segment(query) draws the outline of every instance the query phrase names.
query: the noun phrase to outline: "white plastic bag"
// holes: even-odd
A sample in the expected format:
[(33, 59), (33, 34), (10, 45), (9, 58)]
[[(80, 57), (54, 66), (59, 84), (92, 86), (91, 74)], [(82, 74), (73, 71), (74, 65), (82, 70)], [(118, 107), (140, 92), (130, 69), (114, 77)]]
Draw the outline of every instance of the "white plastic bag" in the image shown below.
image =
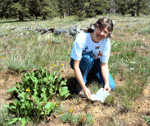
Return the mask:
[(91, 97), (92, 102), (93, 101), (98, 100), (102, 102), (103, 104), (107, 96), (109, 96), (110, 93), (106, 91), (104, 91), (104, 88), (102, 88), (98, 90), (96, 94), (92, 94)]

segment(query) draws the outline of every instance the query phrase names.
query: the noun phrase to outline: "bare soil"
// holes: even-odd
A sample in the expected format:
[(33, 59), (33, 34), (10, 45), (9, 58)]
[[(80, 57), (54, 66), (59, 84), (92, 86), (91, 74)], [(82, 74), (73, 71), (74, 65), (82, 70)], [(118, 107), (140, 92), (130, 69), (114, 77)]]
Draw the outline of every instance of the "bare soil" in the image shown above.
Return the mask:
[[(78, 100), (71, 98), (61, 102), (61, 107), (63, 110), (63, 112), (69, 111), (69, 109), (73, 108), (73, 114), (76, 115), (78, 114), (87, 112), (88, 113), (92, 113), (94, 116), (95, 121), (93, 125), (94, 126), (102, 126), (107, 124), (112, 121), (112, 126), (114, 125), (129, 126), (127, 125), (136, 126), (148, 126), (148, 125), (143, 117), (144, 116), (149, 116), (150, 118), (150, 84), (148, 83), (141, 94), (139, 96), (133, 103), (133, 107), (132, 111), (124, 112), (119, 111), (122, 109), (121, 106), (109, 106), (109, 105), (105, 103), (103, 104), (97, 101), (96, 102), (88, 103), (90, 102), (83, 98), (79, 98), (79, 100)], [(14, 75), (9, 71), (4, 71), (0, 73), (0, 95), (1, 107), (6, 104), (10, 103), (11, 101), (10, 96), (7, 92), (8, 89), (14, 86), (16, 82), (20, 82), (22, 77), (22, 75)], [(58, 115), (55, 115), (49, 119), (52, 120), (46, 124), (39, 124), (39, 126), (68, 126), (71, 124), (65, 123), (65, 124), (61, 122)], [(65, 78), (74, 78), (70, 76), (75, 74), (73, 72), (69, 67), (69, 64), (66, 68), (66, 71), (61, 75)], [(116, 86), (121, 85), (125, 83), (126, 82), (122, 81), (121, 76), (118, 75), (115, 80)], [(148, 82), (150, 82), (150, 78), (149, 76)]]

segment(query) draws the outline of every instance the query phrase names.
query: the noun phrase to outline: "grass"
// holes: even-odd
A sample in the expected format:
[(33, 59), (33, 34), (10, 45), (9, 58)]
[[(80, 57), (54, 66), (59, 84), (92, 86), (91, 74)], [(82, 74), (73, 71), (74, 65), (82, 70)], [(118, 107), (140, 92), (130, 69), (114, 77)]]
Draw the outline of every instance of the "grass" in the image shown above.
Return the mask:
[[(3, 106), (0, 111), (0, 124), (1, 126), (5, 126), (6, 119), (7, 120), (9, 120), (14, 118), (14, 116), (9, 114), (8, 113), (8, 112), (4, 106)], [(22, 124), (20, 122), (16, 122), (18, 123), (14, 124), (14, 126), (18, 126)]]
[[(30, 71), (40, 66), (47, 68), (48, 70), (52, 72), (56, 70), (61, 74), (62, 69), (66, 71), (65, 75), (70, 70), (69, 61), (74, 39), (76, 39), (68, 35), (63, 35), (55, 36), (52, 34), (41, 34), (37, 33), (34, 29), (39, 28), (61, 28), (66, 29), (76, 25), (80, 28), (80, 27), (85, 28), (89, 26), (89, 24), (95, 22), (100, 16), (95, 17), (97, 18), (90, 18), (80, 22), (76, 21), (74, 17), (67, 17), (64, 19), (55, 18), (50, 20), (43, 21), (39, 20), (35, 21), (19, 22), (10, 22), (6, 20), (0, 22), (0, 32), (1, 30), (0, 39), (0, 72), (12, 70), (14, 74), (15, 73), (19, 74), (23, 72)], [(106, 122), (106, 125), (118, 125), (116, 117), (121, 114), (129, 112), (132, 112), (134, 106), (133, 105), (134, 101), (139, 97), (145, 86), (148, 82), (147, 81), (150, 72), (149, 65), (150, 60), (149, 53), (149, 40), (150, 36), (149, 31), (149, 26), (150, 18), (147, 16), (136, 17), (124, 16), (126, 17), (112, 15), (111, 18), (114, 22), (115, 26), (114, 29), (113, 38), (111, 38), (112, 45), (111, 54), (109, 61), (109, 65), (110, 71), (114, 79), (119, 77), (119, 81), (122, 82), (120, 86), (116, 81), (116, 88), (106, 100), (107, 105), (116, 108), (119, 106), (121, 106), (117, 111), (115, 116), (110, 114)], [(63, 115), (59, 118), (63, 123), (67, 123), (77, 125), (94, 125), (94, 110), (93, 114), (89, 113), (88, 107), (94, 106), (90, 103), (84, 106), (85, 111), (81, 113), (71, 113), (66, 111), (60, 114), (60, 111), (64, 110), (61, 108), (57, 109), (54, 115)], [(96, 93), (96, 91), (100, 88), (95, 81), (90, 84), (90, 89), (92, 93)], [(1, 109), (0, 122), (4, 120), (5, 117), (12, 118), (11, 116), (8, 116), (6, 111)], [(83, 103), (77, 97), (73, 97), (73, 100), (79, 104)], [(32, 30), (24, 30), (24, 28), (29, 28), (30, 26)], [(65, 63), (66, 64), (62, 67), (61, 63)], [(144, 118), (148, 120), (149, 123), (149, 118)]]
[(61, 115), (61, 119), (65, 124), (67, 122), (71, 125), (80, 125), (84, 126), (88, 125), (92, 125), (94, 121), (93, 119), (93, 115), (91, 114), (80, 114), (76, 116), (71, 114), (73, 113), (69, 112), (68, 113), (62, 114)]
[[(61, 36), (55, 37), (53, 36), (55, 35), (36, 35), (30, 38), (28, 35), (28, 37), (24, 37), (20, 39), (18, 38), (14, 38), (14, 40), (10, 40), (4, 43), (5, 45), (6, 43), (6, 47), (5, 49), (9, 51), (7, 53), (6, 51), (4, 55), (5, 59), (3, 61), (4, 66), (3, 66), (5, 69), (12, 68), (16, 70), (22, 71), (25, 70), (29, 70), (36, 66), (43, 66), (43, 67), (49, 64), (49, 63), (52, 64), (57, 63), (53, 61), (58, 61), (69, 60), (68, 55), (69, 57), (70, 53), (71, 47), (69, 42), (67, 42), (71, 40), (71, 37), (69, 40), (68, 37)], [(65, 44), (59, 48), (58, 47), (60, 43), (65, 43)], [(70, 47), (70, 49), (66, 50), (64, 49), (67, 47)], [(61, 49), (66, 51), (61, 52)], [(61, 57), (59, 53), (62, 52), (61, 53)], [(42, 60), (39, 59), (43, 58), (42, 59)], [(41, 62), (36, 62), (39, 61)], [(8, 54), (9, 52), (9, 56)], [(23, 47), (25, 48), (22, 48)]]

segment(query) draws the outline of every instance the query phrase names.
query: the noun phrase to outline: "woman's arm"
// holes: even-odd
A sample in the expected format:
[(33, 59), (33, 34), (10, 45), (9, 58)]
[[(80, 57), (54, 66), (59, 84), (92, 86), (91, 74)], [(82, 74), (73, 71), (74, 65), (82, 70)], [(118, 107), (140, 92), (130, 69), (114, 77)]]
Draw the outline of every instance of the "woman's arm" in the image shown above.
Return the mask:
[(90, 99), (91, 98), (91, 94), (90, 91), (86, 86), (84, 82), (83, 77), (81, 71), (79, 67), (80, 61), (74, 60), (74, 69), (75, 75), (81, 87), (82, 88), (87, 99)]
[(111, 90), (109, 83), (109, 74), (108, 63), (101, 63), (101, 70), (104, 81), (105, 84), (104, 89), (105, 91), (106, 89), (109, 93)]

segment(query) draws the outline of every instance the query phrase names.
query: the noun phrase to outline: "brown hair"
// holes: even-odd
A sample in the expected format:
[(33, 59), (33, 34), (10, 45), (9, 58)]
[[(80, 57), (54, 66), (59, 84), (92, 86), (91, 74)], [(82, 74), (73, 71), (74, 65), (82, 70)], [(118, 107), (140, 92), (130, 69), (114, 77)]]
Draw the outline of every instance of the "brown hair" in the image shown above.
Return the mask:
[[(90, 27), (84, 32), (91, 33), (95, 31), (93, 30), (97, 27), (98, 28), (103, 28), (108, 27), (109, 34), (108, 32), (107, 38), (109, 38), (113, 35), (111, 35), (113, 30), (113, 24), (112, 20), (106, 17), (105, 17), (98, 19), (96, 23), (90, 25)], [(92, 27), (93, 25), (94, 27), (95, 28)]]

